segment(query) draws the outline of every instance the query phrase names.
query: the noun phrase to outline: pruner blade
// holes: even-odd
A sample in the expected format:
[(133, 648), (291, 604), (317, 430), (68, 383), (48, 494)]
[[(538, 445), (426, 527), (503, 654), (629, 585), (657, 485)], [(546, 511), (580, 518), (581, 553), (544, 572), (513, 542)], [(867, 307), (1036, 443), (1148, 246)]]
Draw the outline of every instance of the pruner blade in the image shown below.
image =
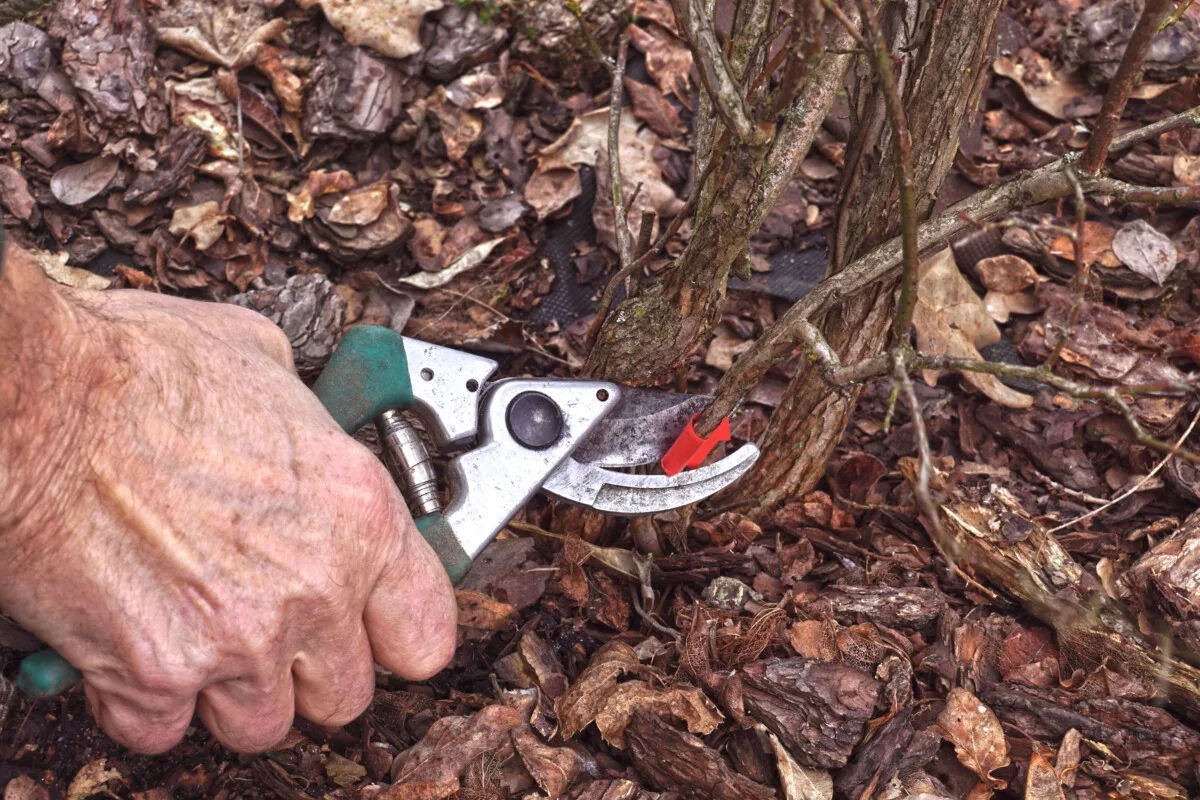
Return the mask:
[(748, 471), (758, 459), (759, 451), (754, 444), (746, 444), (731, 454), (714, 463), (672, 476), (660, 475), (641, 475), (619, 472), (583, 463), (572, 457), (566, 460), (553, 472), (542, 486), (543, 490), (560, 498), (613, 515), (632, 516), (658, 513), (699, 502), (727, 487)]

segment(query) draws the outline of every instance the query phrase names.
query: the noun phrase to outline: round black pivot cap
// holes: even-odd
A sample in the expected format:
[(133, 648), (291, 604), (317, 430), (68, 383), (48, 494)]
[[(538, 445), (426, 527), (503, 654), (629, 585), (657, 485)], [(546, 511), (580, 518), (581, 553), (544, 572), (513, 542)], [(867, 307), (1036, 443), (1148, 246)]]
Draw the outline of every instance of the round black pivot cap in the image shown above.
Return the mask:
[(512, 400), (507, 410), (507, 425), (512, 436), (523, 446), (533, 449), (543, 449), (552, 445), (558, 440), (563, 428), (563, 419), (562, 414), (556, 403), (546, 395), (536, 391), (528, 391), (520, 394)]

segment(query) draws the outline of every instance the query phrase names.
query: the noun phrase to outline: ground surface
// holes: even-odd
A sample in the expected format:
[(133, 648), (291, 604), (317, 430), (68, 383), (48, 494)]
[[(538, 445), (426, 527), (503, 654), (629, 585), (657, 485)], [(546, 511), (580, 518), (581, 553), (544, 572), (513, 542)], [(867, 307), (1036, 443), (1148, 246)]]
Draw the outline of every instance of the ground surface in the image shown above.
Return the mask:
[[(851, 798), (907, 795), (1184, 798), (1200, 792), (1200, 688), (1188, 670), (1200, 648), (1199, 526), (1184, 522), (1200, 500), (1197, 468), (1133, 442), (1117, 418), (1042, 390), (1026, 410), (993, 385), (984, 395), (949, 375), (919, 388), (934, 451), (950, 474), (945, 492), (970, 558), (946, 560), (920, 524), (903, 470), (914, 452), (913, 429), (902, 408), (886, 430), (888, 383), (867, 392), (820, 489), (755, 522), (720, 507), (659, 516), (639, 530), (537, 499), (492, 546), (460, 589), (460, 647), (451, 669), (417, 687), (381, 674), (372, 710), (341, 730), (300, 722), (275, 753), (239, 757), (214, 744), (199, 725), (165, 757), (132, 757), (96, 731), (79, 691), (37, 704), (10, 697), (0, 737), (4, 797), (316, 797)], [(559, 221), (590, 197), (605, 118), (607, 75), (591, 59), (573, 17), (556, 4), (447, 6), (405, 31), (361, 32), (375, 49), (351, 46), (318, 9), (239, 0), (157, 2), (61, 0), (0, 31), (0, 203), (9, 235), (37, 252), (58, 280), (92, 288), (129, 287), (247, 305), (273, 317), (290, 335), (303, 376), (314, 378), (346, 326), (367, 321), (500, 359), (503, 374), (567, 375), (581, 363), (589, 309), (614, 264), (601, 206), (597, 242), (583, 213), (565, 235)], [(1073, 3), (1013, 4), (1001, 15), (995, 70), (938, 205), (1081, 146), (1115, 60), (1108, 36), (1131, 25), (1127, 3), (1102, 3), (1085, 18)], [(1091, 206), (1086, 253), (1101, 281), (1080, 314), (1060, 370), (1096, 383), (1181, 380), (1200, 358), (1200, 297), (1193, 288), (1200, 248), (1194, 208)], [(985, 333), (992, 317), (1028, 364), (1046, 358), (1070, 305), (1072, 208), (1050, 206), (960, 243), (923, 291), (918, 336), (954, 305)], [(688, 133), (695, 81), (666, 4), (638, 2), (625, 181), (643, 181), (647, 206), (668, 214), (688, 191)], [(845, 138), (845, 108), (837, 108), (800, 174), (753, 244), (756, 276), (787, 269), (780, 251), (821, 247), (832, 217)], [(1191, 15), (1178, 24), (1130, 109), (1130, 127), (1197, 105), (1198, 27)], [(688, 389), (709, 392), (730, 362), (788, 303), (765, 292), (733, 291), (720, 327), (688, 364)], [(1167, 133), (1113, 160), (1115, 176), (1163, 187), (1200, 183), (1200, 132)], [(793, 357), (757, 387), (735, 424), (736, 439), (754, 440), (799, 361)], [(1174, 442), (1194, 420), (1193, 400), (1142, 398), (1135, 407), (1144, 426)], [(612, 7), (583, 3), (597, 40), (607, 48), (619, 26)], [(569, 237), (568, 271), (541, 247), (550, 230)], [(1138, 660), (1164, 658), (1178, 685)], [(5, 676), (13, 676), (20, 651), (5, 646)], [(1154, 651), (1155, 636), (1170, 638), (1168, 655)], [(679, 253), (690, 226), (667, 249)]]

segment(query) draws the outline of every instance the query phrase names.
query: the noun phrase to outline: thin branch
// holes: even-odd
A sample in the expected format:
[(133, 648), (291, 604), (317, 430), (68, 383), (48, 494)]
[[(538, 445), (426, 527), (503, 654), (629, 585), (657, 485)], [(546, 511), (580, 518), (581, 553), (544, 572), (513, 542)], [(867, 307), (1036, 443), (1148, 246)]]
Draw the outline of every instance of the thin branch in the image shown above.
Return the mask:
[(1080, 162), (1080, 167), (1086, 174), (1097, 174), (1103, 165), (1117, 126), (1120, 121), (1130, 94), (1139, 78), (1143, 63), (1153, 40), (1158, 33), (1173, 4), (1173, 0), (1146, 0), (1143, 12), (1130, 38), (1119, 66), (1111, 82), (1092, 134)]
[(1083, 294), (1090, 276), (1090, 263), (1086, 257), (1086, 199), (1083, 188), (1075, 173), (1073, 166), (1068, 164), (1063, 166), (1067, 177), (1072, 186), (1076, 215), (1076, 227), (1073, 235), (1075, 268), (1072, 284), (1073, 296), (1065, 327), (1051, 352), (1042, 365), (1043, 370), (1051, 371), (1061, 354), (1073, 331), (1083, 300)]
[(1161, 134), (1184, 127), (1194, 127), (1200, 124), (1200, 106), (1184, 111), (1115, 138), (1107, 151), (1110, 155), (1133, 146), (1141, 142), (1155, 138)]
[(593, 55), (606, 69), (611, 74), (616, 70), (618, 65), (614, 64), (612, 58), (604, 54), (593, 36), (589, 26), (583, 14), (579, 0), (564, 0), (567, 9), (578, 21), (588, 47)]
[(773, 137), (773, 125), (760, 126), (752, 120), (746, 99), (716, 36), (709, 17), (705, 14), (701, 0), (676, 0), (674, 8), (683, 33), (693, 51), (702, 82), (719, 116), (741, 141), (754, 145), (765, 145)]
[(902, 274), (899, 305), (895, 313), (892, 337), (893, 346), (903, 346), (908, 342), (916, 301), (916, 291), (919, 267), (915, 189), (912, 177), (912, 141), (892, 66), (892, 60), (880, 26), (876, 10), (870, 0), (857, 0), (869, 38), (875, 71), (884, 97), (887, 113), (893, 128), (893, 143), (895, 154), (895, 171), (898, 187), (901, 222)]
[[(879, 246), (824, 281), (795, 303), (761, 336), (755, 346), (738, 358), (722, 378), (713, 400), (694, 425), (701, 436), (712, 432), (720, 421), (732, 412), (741, 399), (772, 365), (786, 358), (801, 339), (798, 329), (799, 322), (815, 318), (856, 293), (893, 274), (902, 263), (902, 245), (898, 236)], [(917, 231), (918, 247), (922, 249), (944, 243), (963, 231), (1014, 211), (1066, 196), (1073, 190), (1063, 168), (1073, 158), (1073, 154), (976, 193), (919, 226)], [(1080, 178), (1086, 193), (1140, 197), (1147, 192), (1155, 194), (1152, 188), (1131, 186), (1106, 178), (1085, 177)], [(1200, 127), (1200, 106), (1147, 127), (1159, 132), (1186, 126)], [(1113, 148), (1125, 147), (1147, 136), (1141, 128), (1113, 142)]]
[(1187, 428), (1174, 445), (1174, 450), (1166, 454), (1153, 469), (1132, 487), (1111, 500), (1105, 501), (1103, 505), (1067, 522), (1046, 530), (1047, 534), (1053, 534), (1059, 531), (1073, 526), (1102, 512), (1137, 492), (1144, 485), (1156, 475), (1171, 459), (1191, 434), (1200, 419), (1200, 409), (1198, 409)]
[(628, 226), (627, 211), (623, 193), (622, 176), (620, 162), (620, 124), (624, 71), (629, 41), (628, 35), (622, 35), (619, 40), (617, 60), (613, 75), (608, 126), (608, 158), (612, 198), (614, 213), (614, 225), (620, 263), (623, 268), (633, 262), (633, 247)]
[(1096, 178), (1087, 182), (1088, 194), (1108, 196), (1125, 202), (1151, 204), (1183, 203), (1200, 201), (1200, 186), (1170, 187), (1148, 187), (1132, 185), (1119, 180), (1108, 178)]

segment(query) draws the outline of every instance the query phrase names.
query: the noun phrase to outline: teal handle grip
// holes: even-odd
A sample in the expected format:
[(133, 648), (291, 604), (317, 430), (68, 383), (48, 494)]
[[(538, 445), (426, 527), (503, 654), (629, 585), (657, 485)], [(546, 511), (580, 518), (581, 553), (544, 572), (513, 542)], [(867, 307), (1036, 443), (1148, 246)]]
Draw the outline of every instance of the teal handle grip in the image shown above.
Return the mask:
[(313, 390), (335, 420), (348, 434), (352, 434), (388, 409), (407, 409), (413, 405), (413, 391), (408, 369), (408, 362), (402, 337), (390, 329), (378, 326), (361, 325), (352, 328), (344, 335), (335, 352), (314, 385)]
[[(402, 337), (390, 329), (378, 326), (361, 325), (349, 329), (313, 387), (314, 392), (341, 428), (351, 435), (385, 410), (410, 408), (413, 403), (413, 391)], [(37, 699), (55, 696), (67, 690), (82, 678), (82, 674), (53, 649), (46, 649), (23, 659), (18, 674), (18, 688), (29, 697)], [(417, 528), (437, 553), (453, 582), (457, 584), (471, 565), (471, 560), (459, 544), (444, 516), (439, 512), (416, 519)]]

